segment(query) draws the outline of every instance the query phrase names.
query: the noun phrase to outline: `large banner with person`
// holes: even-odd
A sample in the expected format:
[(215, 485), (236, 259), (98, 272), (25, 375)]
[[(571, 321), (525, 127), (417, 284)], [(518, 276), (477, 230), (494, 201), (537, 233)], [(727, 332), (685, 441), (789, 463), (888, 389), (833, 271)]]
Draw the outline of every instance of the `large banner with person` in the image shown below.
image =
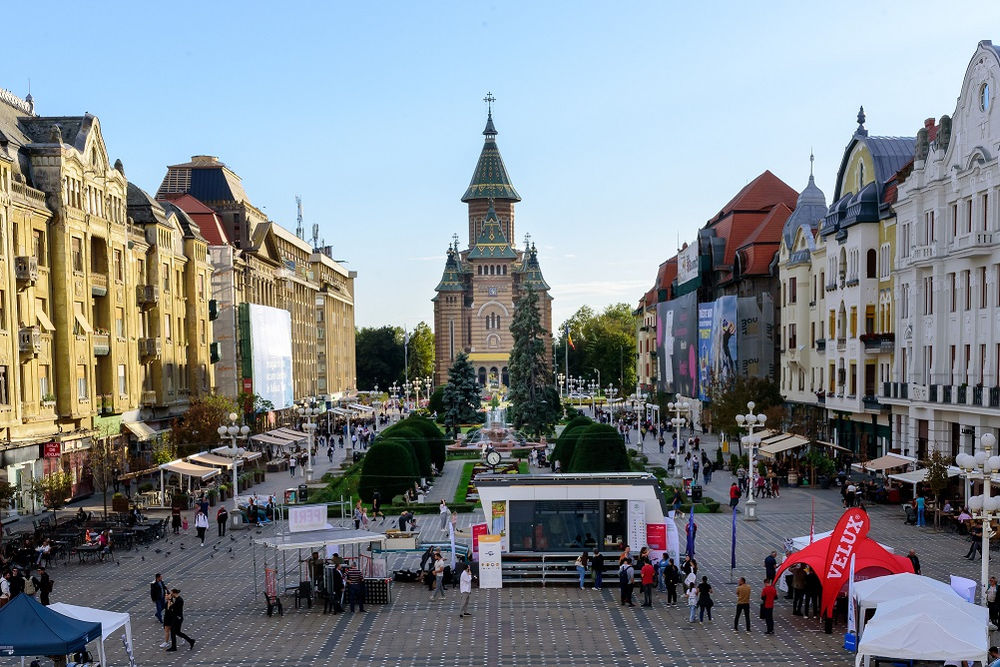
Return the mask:
[(670, 301), (659, 303), (657, 307), (658, 327), (657, 326), (658, 384), (664, 391), (694, 397), (698, 384), (698, 306), (696, 293), (693, 292)]

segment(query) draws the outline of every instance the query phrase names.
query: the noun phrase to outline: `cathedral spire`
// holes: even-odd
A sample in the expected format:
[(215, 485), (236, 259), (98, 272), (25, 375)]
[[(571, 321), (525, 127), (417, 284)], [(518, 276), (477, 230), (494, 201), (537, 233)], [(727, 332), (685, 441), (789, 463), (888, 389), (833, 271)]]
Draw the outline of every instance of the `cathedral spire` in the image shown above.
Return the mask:
[(489, 92), (484, 99), (488, 106), (488, 118), (483, 134), (485, 138), (483, 147), (470, 184), (462, 198), (463, 202), (492, 199), (517, 202), (522, 200), (512, 185), (496, 143), (497, 131), (492, 120), (492, 105), (497, 99)]

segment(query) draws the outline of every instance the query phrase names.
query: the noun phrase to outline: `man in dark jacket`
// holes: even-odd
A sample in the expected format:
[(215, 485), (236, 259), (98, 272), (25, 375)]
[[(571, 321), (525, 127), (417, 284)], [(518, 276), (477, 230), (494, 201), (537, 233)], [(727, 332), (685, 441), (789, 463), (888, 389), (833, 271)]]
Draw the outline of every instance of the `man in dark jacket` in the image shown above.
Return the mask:
[(51, 603), (49, 597), (52, 587), (52, 582), (44, 567), (40, 566), (37, 571), (37, 575), (34, 579), (35, 586), (39, 593), (39, 600), (42, 605), (47, 606)]
[(602, 590), (605, 557), (600, 552), (598, 547), (595, 546), (590, 562), (594, 577), (594, 590)]
[(184, 607), (184, 603), (183, 599), (180, 595), (180, 590), (175, 588), (171, 590), (173, 597), (173, 601), (171, 607), (173, 615), (170, 632), (171, 640), (171, 646), (166, 651), (177, 651), (176, 644), (177, 637), (180, 637), (189, 642), (190, 648), (193, 650), (196, 641), (181, 631), (183, 619)]
[(777, 551), (773, 551), (764, 559), (765, 571), (765, 579), (770, 580), (773, 582), (775, 578), (777, 563), (776, 559), (777, 555)]
[(337, 614), (343, 611), (342, 601), (345, 584), (344, 575), (342, 570), (342, 566), (337, 566), (332, 570), (333, 582), (333, 591), (326, 596), (323, 613), (328, 613), (332, 610), (332, 614)]
[(150, 585), (150, 593), (151, 599), (154, 603), (156, 609), (155, 616), (158, 622), (163, 623), (162, 613), (165, 606), (165, 600), (167, 588), (162, 579), (162, 573), (157, 573), (153, 581)]
[(670, 559), (664, 571), (665, 584), (667, 595), (667, 604), (677, 605), (677, 593), (676, 589), (680, 576), (679, 570), (672, 560), (674, 559)]

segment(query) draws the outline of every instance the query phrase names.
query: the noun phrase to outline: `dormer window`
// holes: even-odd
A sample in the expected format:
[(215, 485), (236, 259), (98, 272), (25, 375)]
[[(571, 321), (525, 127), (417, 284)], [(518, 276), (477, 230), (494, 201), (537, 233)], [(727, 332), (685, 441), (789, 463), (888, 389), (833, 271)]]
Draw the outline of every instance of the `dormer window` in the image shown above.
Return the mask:
[(988, 82), (984, 82), (980, 87), (979, 92), (979, 104), (980, 110), (984, 112), (988, 111), (990, 102), (990, 91)]

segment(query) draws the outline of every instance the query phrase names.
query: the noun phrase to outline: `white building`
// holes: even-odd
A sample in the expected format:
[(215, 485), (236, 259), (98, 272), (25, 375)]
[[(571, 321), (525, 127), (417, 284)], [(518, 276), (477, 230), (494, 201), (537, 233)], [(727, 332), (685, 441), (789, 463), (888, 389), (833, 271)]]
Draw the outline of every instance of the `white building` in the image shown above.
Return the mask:
[(970, 61), (952, 118), (943, 115), (936, 127), (931, 121), (918, 134), (912, 172), (899, 184), (896, 208), (898, 229), (896, 291), (898, 302), (895, 383), (891, 388), (898, 417), (894, 422), (894, 438), (904, 444), (904, 452), (922, 458), (935, 449), (949, 455), (974, 452), (976, 439), (985, 431), (995, 431), (1000, 425), (1000, 246), (1000, 213), (997, 187), (1000, 180), (1000, 118), (995, 97), (1000, 87), (1000, 54), (990, 41), (982, 41)]

